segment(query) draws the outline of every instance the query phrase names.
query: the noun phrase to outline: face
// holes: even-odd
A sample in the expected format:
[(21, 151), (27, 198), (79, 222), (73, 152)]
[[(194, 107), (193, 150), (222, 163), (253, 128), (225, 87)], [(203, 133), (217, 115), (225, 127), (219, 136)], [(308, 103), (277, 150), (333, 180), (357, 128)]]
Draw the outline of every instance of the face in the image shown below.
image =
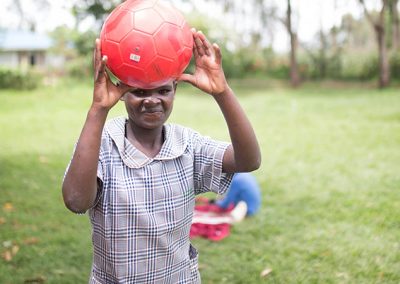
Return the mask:
[(176, 86), (176, 82), (173, 80), (159, 87), (152, 89), (147, 89), (133, 88), (124, 95), (123, 98), (130, 122), (135, 126), (146, 129), (152, 129), (161, 128), (167, 120), (172, 110)]

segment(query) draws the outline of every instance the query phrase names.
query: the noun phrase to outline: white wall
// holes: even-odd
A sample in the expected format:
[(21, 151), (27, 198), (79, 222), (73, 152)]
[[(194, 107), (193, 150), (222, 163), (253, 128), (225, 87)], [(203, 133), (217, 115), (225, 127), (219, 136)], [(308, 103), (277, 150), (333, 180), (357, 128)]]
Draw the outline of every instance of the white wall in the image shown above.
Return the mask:
[(0, 66), (3, 67), (8, 67), (17, 68), (18, 66), (18, 54), (15, 52), (0, 52)]
[[(32, 54), (32, 52), (28, 52), (4, 51), (0, 51), (0, 67), (15, 68), (27, 69), (30, 65), (30, 57)], [(33, 52), (35, 55), (35, 64), (36, 68), (43, 69), (50, 67), (62, 69), (65, 63), (65, 59), (63, 56), (55, 55), (45, 52)]]

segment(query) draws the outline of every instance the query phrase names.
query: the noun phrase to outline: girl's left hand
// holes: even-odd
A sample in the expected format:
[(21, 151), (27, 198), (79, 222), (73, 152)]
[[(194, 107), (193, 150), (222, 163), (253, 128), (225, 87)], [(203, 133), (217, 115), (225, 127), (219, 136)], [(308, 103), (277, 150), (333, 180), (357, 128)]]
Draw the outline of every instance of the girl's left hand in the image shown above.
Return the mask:
[(203, 91), (212, 95), (217, 96), (223, 93), (229, 89), (228, 83), (227, 83), (222, 66), (222, 55), (219, 46), (215, 43), (211, 45), (203, 33), (192, 28), (194, 43), (193, 52), (195, 60), (195, 71), (193, 75), (189, 74), (182, 74), (179, 79), (179, 81), (184, 81), (189, 83)]

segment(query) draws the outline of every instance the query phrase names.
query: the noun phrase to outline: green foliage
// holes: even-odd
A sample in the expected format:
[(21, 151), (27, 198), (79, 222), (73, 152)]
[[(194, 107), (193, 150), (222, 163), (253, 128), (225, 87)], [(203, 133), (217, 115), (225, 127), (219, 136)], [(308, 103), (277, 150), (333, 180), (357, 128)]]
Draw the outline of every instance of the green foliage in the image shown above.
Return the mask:
[[(307, 80), (318, 80), (329, 79), (350, 81), (355, 80), (367, 81), (378, 77), (379, 71), (374, 31), (365, 17), (355, 18), (351, 14), (343, 15), (340, 26), (335, 26), (331, 30), (317, 33), (315, 40), (306, 51), (304, 42), (298, 50), (298, 67), (301, 78)], [(228, 78), (245, 78), (260, 75), (278, 79), (289, 79), (290, 70), (289, 61), (289, 54), (277, 54), (270, 48), (261, 46), (263, 35), (258, 31), (247, 31), (252, 35), (246, 37), (226, 24), (223, 19), (218, 19), (193, 11), (189, 14), (185, 15), (190, 25), (204, 32), (211, 42), (217, 42), (222, 51), (224, 70)], [(71, 29), (64, 27), (58, 28), (52, 33), (56, 43), (54, 48), (58, 54), (64, 54), (67, 59), (66, 67), (67, 74), (75, 78), (85, 78), (91, 75), (92, 64), (91, 59), (95, 38), (98, 37), (99, 24), (110, 11), (122, 1), (118, 0), (108, 1), (100, 0), (93, 1), (82, 1), (75, 4), (73, 11), (79, 22), (83, 19), (92, 16), (97, 20), (97, 24), (85, 32), (81, 32), (76, 29)], [(272, 5), (259, 0), (251, 2), (256, 6), (265, 5), (263, 14), (267, 13), (270, 17), (260, 20), (266, 24), (271, 24), (277, 11)], [(390, 59), (392, 77), (396, 80), (400, 80), (400, 57), (397, 52)], [(226, 13), (233, 13), (235, 5), (226, 2)], [(194, 72), (194, 63), (193, 58), (186, 72)], [(389, 39), (391, 25), (386, 23)], [(192, 3), (193, 7), (197, 6)]]
[[(252, 43), (246, 44), (242, 43), (241, 35), (221, 21), (195, 12), (187, 15), (187, 19), (190, 25), (206, 34), (210, 42), (214, 42), (218, 44), (221, 49), (223, 60), (223, 67), (227, 78), (242, 78), (251, 76), (257, 74), (263, 73), (268, 69), (270, 62), (274, 60), (274, 54), (272, 48), (262, 48), (257, 44)], [(194, 64), (193, 59), (188, 69), (189, 73), (194, 71)], [(218, 26), (218, 30), (214, 28)]]
[(289, 77), (290, 71), (290, 67), (287, 61), (287, 59), (285, 63), (285, 61), (279, 61), (280, 63), (273, 65), (268, 68), (266, 73), (269, 77), (277, 79), (288, 79)]
[(377, 77), (379, 73), (379, 69), (377, 57), (373, 54), (366, 54), (358, 53), (360, 54), (353, 53), (355, 54), (347, 54), (343, 59), (343, 67), (340, 79), (347, 80), (369, 80), (373, 79)]
[(119, 4), (123, 2), (122, 0), (92, 0), (90, 1), (79, 1), (75, 3), (72, 9), (72, 12), (75, 16), (79, 22), (89, 17), (93, 17), (98, 23), (104, 20), (107, 15)]
[(91, 30), (87, 31), (82, 33), (77, 33), (74, 37), (73, 39), (74, 45), (79, 55), (86, 56), (93, 53), (94, 46), (96, 38), (100, 36), (95, 32)]
[(64, 27), (59, 27), (51, 33), (53, 39), (55, 44), (52, 50), (55, 54), (61, 54), (65, 56), (67, 60), (64, 67), (67, 74), (74, 78), (85, 79), (92, 75), (92, 57), (95, 39), (99, 36), (95, 32), (91, 30), (84, 32), (80, 32), (77, 30)]
[(343, 55), (341, 51), (336, 51), (338, 52), (333, 53), (328, 60), (327, 69), (327, 74), (326, 74), (328, 78), (336, 79), (340, 79), (343, 70), (342, 57)]
[(373, 29), (366, 16), (358, 19), (351, 14), (342, 15), (341, 24), (339, 28), (344, 46), (350, 49), (369, 49), (374, 48), (374, 44), (375, 36)]
[(314, 80), (331, 79), (349, 81), (366, 81), (374, 79), (378, 76), (379, 69), (377, 57), (373, 54), (369, 53), (359, 53), (351, 52), (345, 53), (339, 52), (335, 54), (331, 54), (326, 57), (322, 58), (318, 56), (313, 56), (302, 54), (299, 58), (299, 71), (303, 79)]
[(92, 77), (92, 56), (88, 55), (86, 56), (80, 56), (68, 61), (66, 64), (65, 68), (69, 76), (75, 79), (85, 80)]
[(299, 71), (302, 78), (315, 80), (319, 80), (328, 78), (335, 79), (340, 79), (342, 71), (342, 53), (339, 51), (335, 52), (331, 52), (331, 50), (318, 49), (316, 50), (308, 50), (308, 53), (303, 55), (299, 56)]
[(223, 67), (227, 78), (238, 78), (243, 77), (246, 69), (245, 63), (243, 61), (245, 56), (244, 51), (233, 52), (228, 50), (226, 46), (222, 46), (221, 51), (223, 55)]
[(51, 39), (52, 37), (53, 45), (51, 51), (53, 54), (62, 55), (67, 59), (73, 58), (77, 56), (77, 51), (75, 47), (74, 40), (80, 33), (76, 29), (72, 29), (65, 26), (61, 26), (54, 29), (50, 34)]
[(42, 79), (42, 75), (35, 71), (30, 69), (26, 71), (23, 71), (18, 69), (14, 69), (1, 67), (0, 70), (0, 89), (15, 89), (19, 90), (28, 89), (34, 89), (41, 85)]
[(396, 51), (398, 52), (392, 54), (390, 58), (390, 62), (391, 72), (392, 79), (396, 80), (400, 80), (400, 51)]

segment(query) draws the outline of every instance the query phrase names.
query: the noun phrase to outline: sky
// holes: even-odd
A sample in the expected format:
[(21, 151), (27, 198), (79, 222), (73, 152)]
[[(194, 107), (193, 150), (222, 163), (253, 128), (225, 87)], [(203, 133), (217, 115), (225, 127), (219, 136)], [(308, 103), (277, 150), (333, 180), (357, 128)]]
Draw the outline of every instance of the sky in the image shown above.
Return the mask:
[[(359, 18), (362, 11), (357, 0), (292, 0), (292, 5), (297, 19), (294, 23), (301, 41), (307, 42), (312, 40), (320, 28), (327, 30), (334, 25), (339, 25), (341, 16), (346, 13), (350, 13)], [(30, 15), (36, 19), (37, 25), (37, 30), (40, 32), (52, 31), (55, 27), (62, 25), (73, 27), (74, 23), (74, 19), (69, 11), (73, 1), (57, 0), (51, 0), (49, 9), (43, 9), (33, 12), (35, 8), (32, 4), (36, 0), (21, 0), (24, 8)], [(18, 23), (18, 19), (12, 11), (16, 9), (14, 0), (1, 0), (0, 11), (0, 27), (16, 27)], [(282, 25), (277, 24), (275, 27), (274, 50), (286, 51), (289, 46), (289, 39)], [(199, 9), (211, 16), (220, 17), (221, 11), (215, 7), (210, 8), (205, 0), (197, 0), (196, 5)], [(283, 14), (285, 10), (286, 1), (276, 0), (275, 1)], [(371, 7), (376, 7), (378, 1), (370, 0)], [(235, 19), (230, 19), (233, 26), (235, 23)], [(243, 1), (241, 0), (232, 0), (235, 1)]]
[[(21, 0), (22, 5), (24, 10), (28, 12), (26, 13), (37, 19), (38, 29), (40, 32), (51, 31), (57, 26), (66, 24), (67, 25), (73, 24), (74, 19), (69, 10), (71, 7), (71, 1), (59, 0), (50, 0), (51, 5), (46, 12), (44, 8), (42, 11), (34, 11), (35, 7), (33, 4), (35, 0)], [(1, 0), (0, 11), (0, 27), (16, 27), (18, 24), (18, 20), (15, 14), (15, 4), (14, 0)]]

